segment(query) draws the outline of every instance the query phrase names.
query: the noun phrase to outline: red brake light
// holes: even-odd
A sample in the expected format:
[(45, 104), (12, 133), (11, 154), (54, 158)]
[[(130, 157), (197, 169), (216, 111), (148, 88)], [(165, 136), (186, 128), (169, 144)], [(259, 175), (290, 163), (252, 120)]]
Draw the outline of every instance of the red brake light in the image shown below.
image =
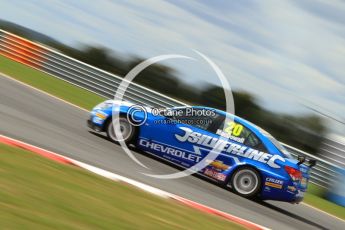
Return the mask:
[(289, 166), (285, 166), (285, 169), (290, 176), (294, 181), (298, 180), (302, 180), (302, 175), (301, 171), (298, 170)]

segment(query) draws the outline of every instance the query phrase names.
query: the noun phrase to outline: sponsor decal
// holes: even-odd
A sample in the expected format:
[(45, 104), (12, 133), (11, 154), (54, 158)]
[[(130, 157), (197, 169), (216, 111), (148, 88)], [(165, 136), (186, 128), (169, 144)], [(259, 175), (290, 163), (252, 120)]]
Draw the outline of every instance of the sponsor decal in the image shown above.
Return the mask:
[(101, 112), (98, 112), (94, 115), (98, 117), (99, 117), (99, 118), (104, 120), (105, 118), (106, 120), (107, 116), (105, 113)]
[(205, 169), (204, 174), (211, 177), (221, 181), (225, 181), (226, 177), (226, 175), (224, 175), (224, 174), (212, 169)]
[(218, 129), (216, 133), (221, 136), (235, 141), (240, 143), (244, 143), (245, 139), (246, 138), (243, 138), (237, 137), (225, 132), (225, 131)]
[(294, 192), (298, 189), (294, 186), (288, 186), (287, 189), (289, 191)]
[(282, 185), (277, 184), (270, 182), (265, 182), (265, 185), (271, 187), (279, 189), (282, 189)]
[(283, 181), (278, 179), (268, 177), (267, 179), (266, 177), (266, 180), (265, 185), (271, 187), (279, 189), (282, 189), (283, 183)]
[(225, 126), (224, 130), (218, 129), (216, 133), (221, 136), (235, 141), (240, 143), (244, 143), (245, 139), (246, 138), (240, 137), (244, 129), (243, 125), (237, 123), (233, 121), (229, 121)]
[(148, 140), (142, 139), (140, 139), (139, 144), (140, 145), (144, 147), (149, 148), (153, 150), (158, 151), (165, 154), (183, 159), (198, 163), (201, 159), (199, 152), (193, 153), (177, 149), (158, 143), (152, 142)]
[(267, 182), (271, 182), (277, 184), (281, 184), (281, 186), (284, 182), (281, 180), (273, 178), (267, 177), (266, 180)]
[(304, 186), (306, 186), (308, 181), (307, 178), (303, 177), (301, 181), (301, 185)]
[(231, 141), (221, 139), (196, 132), (195, 132), (189, 128), (185, 127), (180, 127), (185, 133), (182, 135), (175, 134), (176, 139), (181, 142), (187, 142), (200, 145), (204, 147), (210, 148), (224, 153), (228, 153), (237, 156), (243, 157), (264, 163), (268, 165), (273, 168), (280, 168), (276, 161), (286, 162), (284, 158), (278, 155), (272, 155), (261, 151), (255, 150), (249, 147), (230, 142)]
[(230, 168), (230, 166), (225, 164), (222, 161), (216, 160), (211, 162), (210, 161), (209, 165), (218, 170), (224, 171)]

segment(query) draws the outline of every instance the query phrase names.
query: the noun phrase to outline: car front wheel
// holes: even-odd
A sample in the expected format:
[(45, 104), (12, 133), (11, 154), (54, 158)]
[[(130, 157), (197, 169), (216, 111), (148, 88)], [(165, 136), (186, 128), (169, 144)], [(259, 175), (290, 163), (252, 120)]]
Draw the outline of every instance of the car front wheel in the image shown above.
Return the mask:
[(118, 122), (119, 126), (119, 129), (122, 135), (122, 137), (116, 135), (115, 133), (114, 124), (117, 122), (113, 120), (112, 120), (109, 122), (107, 127), (106, 130), (107, 135), (110, 140), (117, 143), (120, 141), (123, 141), (128, 144), (133, 142), (135, 138), (136, 131), (136, 127), (131, 124), (125, 117), (120, 117)]

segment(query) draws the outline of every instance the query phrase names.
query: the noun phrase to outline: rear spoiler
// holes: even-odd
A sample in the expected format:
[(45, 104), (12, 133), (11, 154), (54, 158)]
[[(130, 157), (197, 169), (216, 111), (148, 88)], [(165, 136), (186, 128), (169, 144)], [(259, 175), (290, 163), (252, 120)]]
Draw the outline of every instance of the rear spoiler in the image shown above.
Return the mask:
[(307, 164), (308, 162), (307, 166), (311, 168), (315, 166), (316, 164), (316, 160), (312, 159), (306, 159), (306, 157), (304, 156), (299, 156), (297, 157), (298, 163), (296, 164), (300, 165), (306, 162)]

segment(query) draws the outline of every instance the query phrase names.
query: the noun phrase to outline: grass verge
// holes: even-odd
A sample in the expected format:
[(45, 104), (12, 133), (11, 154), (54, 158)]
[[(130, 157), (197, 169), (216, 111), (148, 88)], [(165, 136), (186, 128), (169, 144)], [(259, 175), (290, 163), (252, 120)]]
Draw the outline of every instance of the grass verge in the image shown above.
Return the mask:
[(159, 198), (130, 186), (120, 183), (114, 182), (78, 168), (59, 164), (21, 149), (0, 144), (0, 217), (1, 227), (5, 229), (96, 229), (244, 229), (240, 226), (212, 215), (206, 214), (178, 204), (175, 202)]
[(318, 186), (311, 184), (309, 184), (308, 189), (308, 193), (306, 193), (305, 197), (303, 202), (313, 206), (326, 212), (336, 216), (344, 220), (345, 220), (345, 208), (341, 206), (331, 202), (323, 198), (326, 192), (326, 190)]
[(0, 55), (0, 72), (1, 72), (27, 84), (47, 92), (53, 95), (70, 102), (81, 107), (89, 110), (99, 103), (106, 99), (93, 93), (73, 85), (69, 83), (54, 77), (45, 73), (11, 60), (5, 57)]
[[(0, 72), (4, 73), (18, 80), (45, 91), (53, 95), (86, 109), (90, 109), (105, 99), (88, 91), (75, 86), (56, 78), (42, 72), (13, 61), (0, 55)], [(337, 205), (322, 198), (320, 188), (314, 185), (310, 185), (309, 191), (306, 195), (304, 202), (344, 219), (345, 219), (345, 208)]]

